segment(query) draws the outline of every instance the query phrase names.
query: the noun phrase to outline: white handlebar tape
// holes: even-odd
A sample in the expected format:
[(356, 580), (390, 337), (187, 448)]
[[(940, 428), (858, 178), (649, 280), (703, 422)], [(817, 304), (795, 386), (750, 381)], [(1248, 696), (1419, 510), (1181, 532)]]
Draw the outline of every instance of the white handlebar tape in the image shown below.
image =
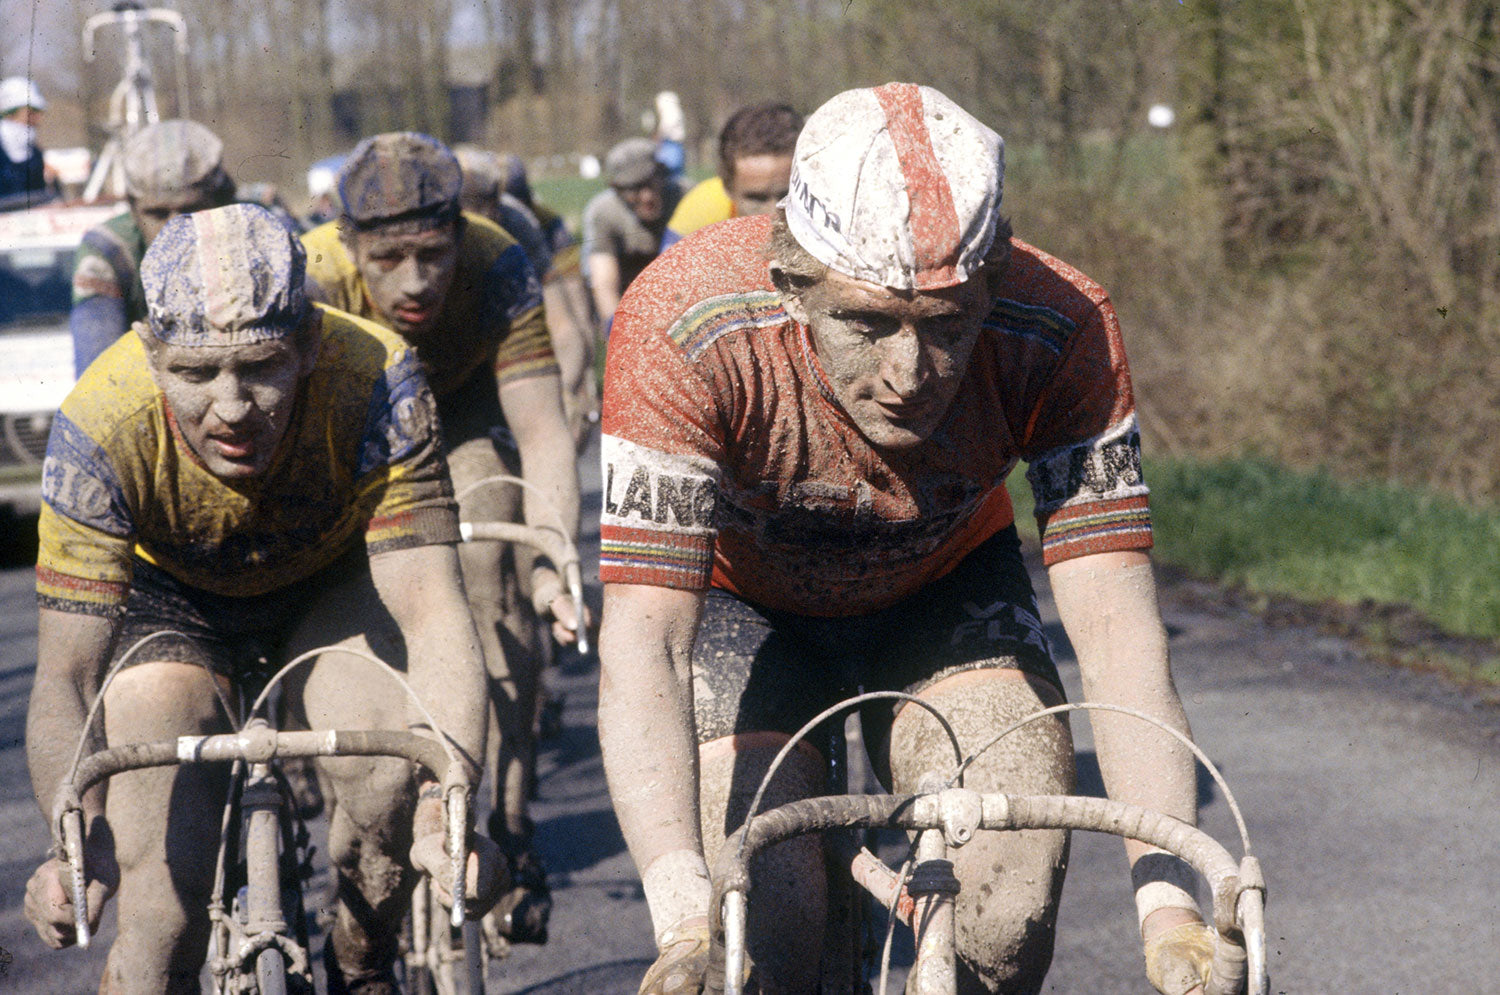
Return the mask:
[(709, 873), (704, 856), (695, 851), (683, 849), (672, 851), (655, 858), (642, 874), (642, 885), (651, 915), (654, 934), (660, 947), (663, 936), (673, 927), (689, 917), (704, 915), (708, 912), (712, 893)]

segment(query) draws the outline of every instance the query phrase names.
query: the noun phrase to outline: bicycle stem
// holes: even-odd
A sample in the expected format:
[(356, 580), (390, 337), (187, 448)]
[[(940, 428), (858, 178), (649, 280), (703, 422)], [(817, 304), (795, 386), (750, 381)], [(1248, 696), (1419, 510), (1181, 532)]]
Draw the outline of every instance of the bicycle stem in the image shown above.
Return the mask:
[(914, 995), (949, 995), (956, 990), (955, 903), (960, 885), (953, 872), (952, 862), (947, 858), (947, 846), (942, 829), (927, 829), (918, 834), (917, 862), (907, 888), (915, 903), (913, 927), (917, 946), (915, 961), (908, 982), (908, 991)]

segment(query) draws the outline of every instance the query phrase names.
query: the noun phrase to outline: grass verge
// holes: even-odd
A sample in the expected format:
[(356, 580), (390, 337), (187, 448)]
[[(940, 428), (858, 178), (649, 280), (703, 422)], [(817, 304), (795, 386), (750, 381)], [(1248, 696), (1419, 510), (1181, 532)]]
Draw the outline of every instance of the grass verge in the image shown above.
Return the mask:
[[(1145, 468), (1151, 487), (1157, 561), (1224, 584), (1246, 594), (1254, 607), (1287, 598), (1317, 608), (1304, 617), (1363, 638), (1396, 663), (1440, 670), (1464, 681), (1500, 686), (1500, 508), (1468, 506), (1450, 498), (1400, 486), (1340, 481), (1328, 474), (1297, 472), (1258, 459), (1214, 461), (1150, 460)], [(1013, 487), (1021, 528), (1034, 530), (1027, 486)], [(1297, 616), (1282, 605), (1275, 614)]]

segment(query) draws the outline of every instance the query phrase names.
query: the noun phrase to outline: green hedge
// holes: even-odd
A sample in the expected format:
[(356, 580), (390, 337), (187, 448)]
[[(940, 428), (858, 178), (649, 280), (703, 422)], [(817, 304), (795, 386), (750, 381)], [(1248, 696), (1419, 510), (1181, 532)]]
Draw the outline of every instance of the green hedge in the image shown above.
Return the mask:
[[(1260, 593), (1287, 595), (1306, 601), (1375, 602), (1409, 606), (1452, 635), (1500, 639), (1500, 508), (1468, 506), (1450, 498), (1393, 485), (1341, 481), (1328, 474), (1293, 471), (1262, 460), (1240, 459), (1219, 461), (1157, 460), (1147, 462), (1158, 561)], [(1029, 490), (1018, 470), (1011, 482), (1021, 528), (1034, 534)]]

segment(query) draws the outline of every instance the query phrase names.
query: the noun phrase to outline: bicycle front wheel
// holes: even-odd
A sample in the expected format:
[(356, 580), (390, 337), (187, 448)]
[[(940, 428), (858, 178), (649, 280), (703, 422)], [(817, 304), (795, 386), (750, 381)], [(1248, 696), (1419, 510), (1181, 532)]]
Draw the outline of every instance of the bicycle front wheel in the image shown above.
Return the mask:
[(257, 957), (256, 974), (260, 995), (288, 995), (286, 968), (285, 960), (280, 950), (275, 948), (269, 948), (261, 951)]

